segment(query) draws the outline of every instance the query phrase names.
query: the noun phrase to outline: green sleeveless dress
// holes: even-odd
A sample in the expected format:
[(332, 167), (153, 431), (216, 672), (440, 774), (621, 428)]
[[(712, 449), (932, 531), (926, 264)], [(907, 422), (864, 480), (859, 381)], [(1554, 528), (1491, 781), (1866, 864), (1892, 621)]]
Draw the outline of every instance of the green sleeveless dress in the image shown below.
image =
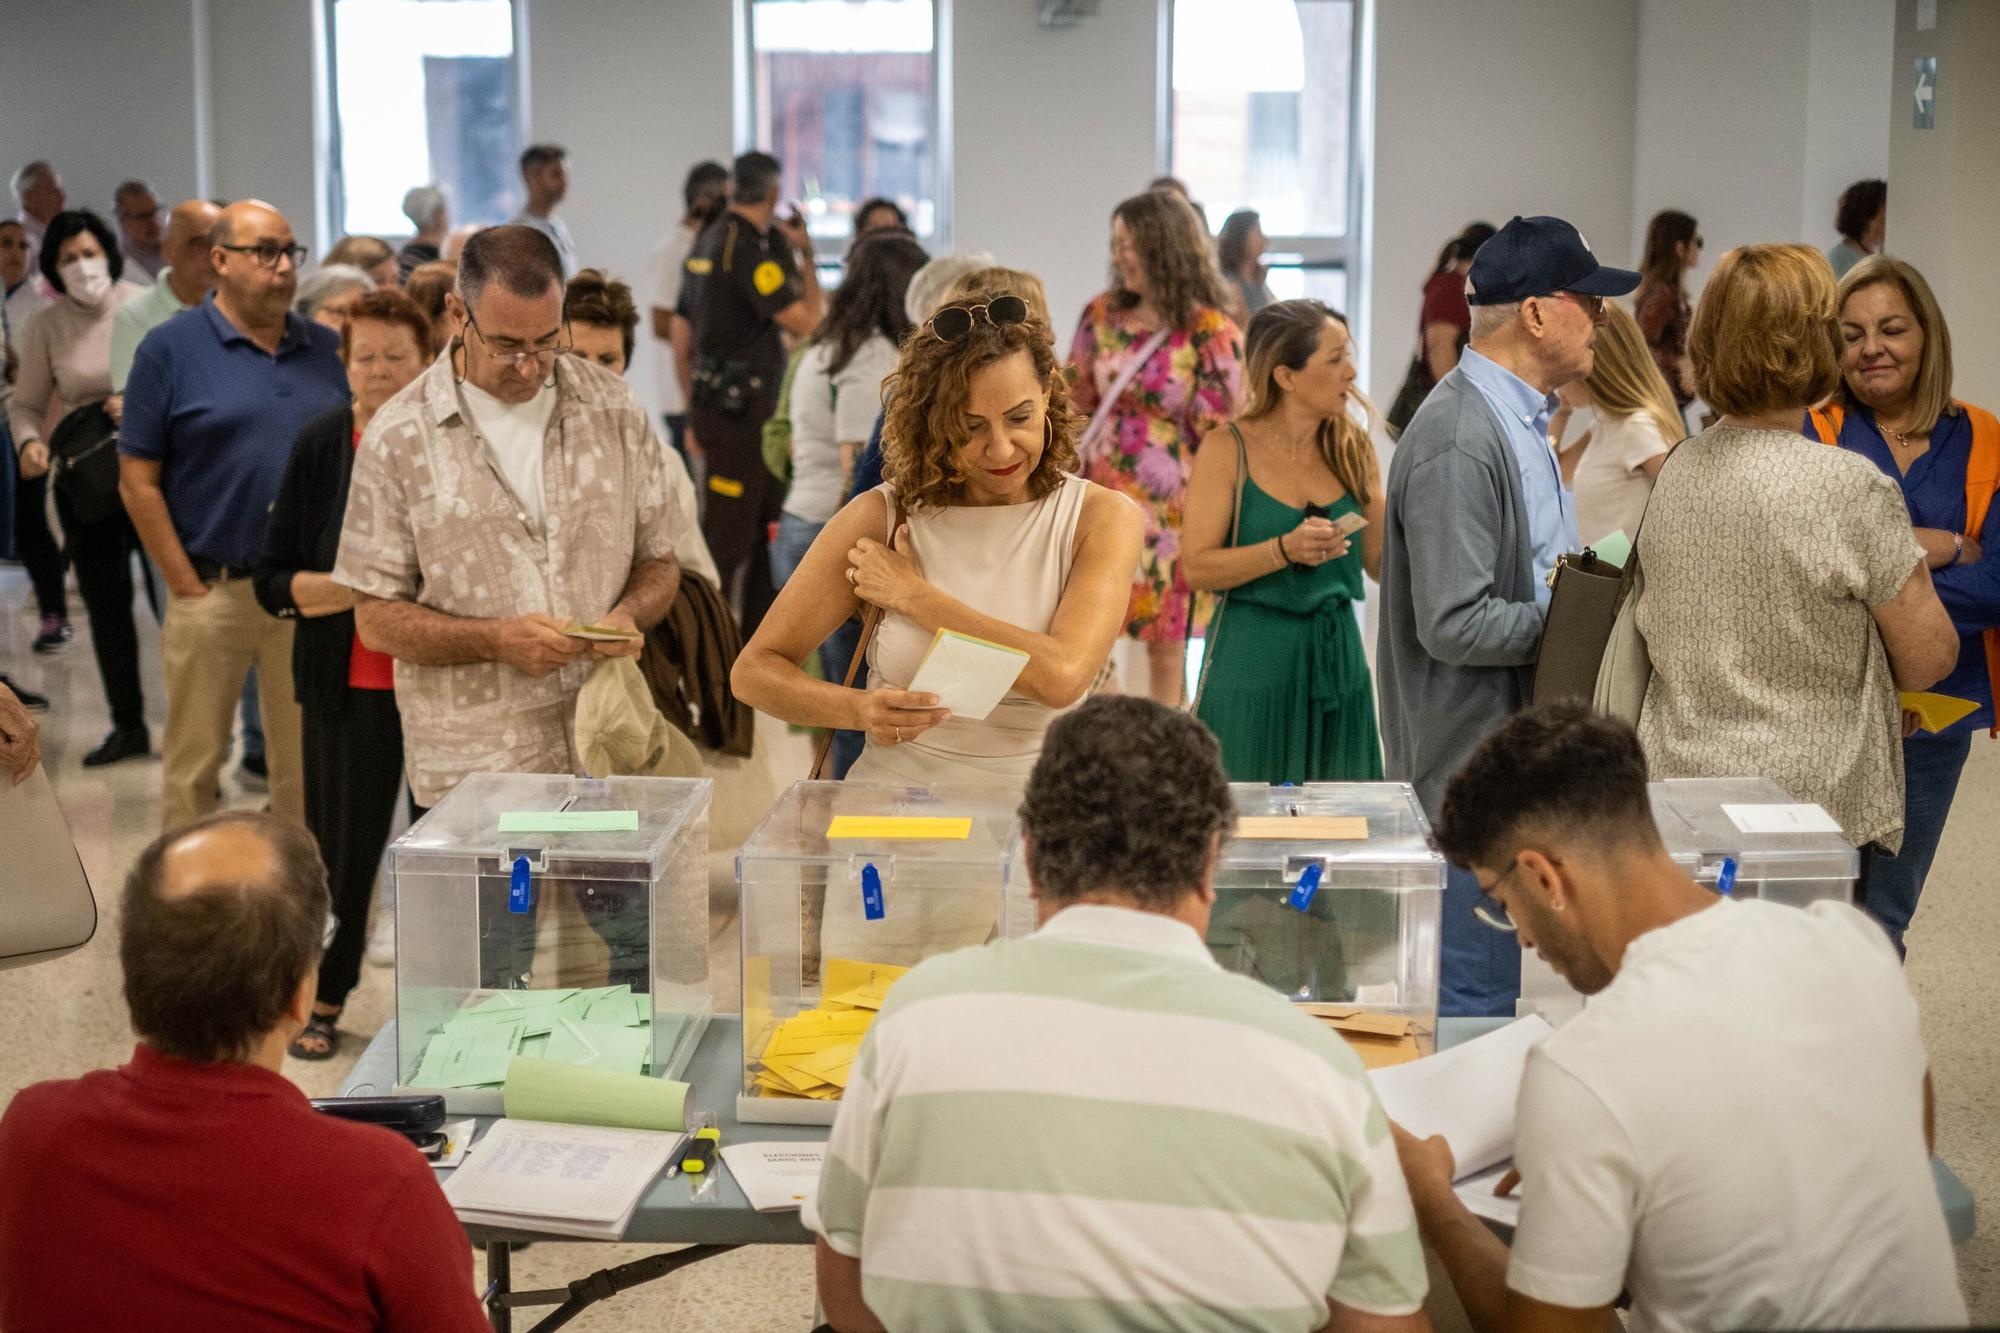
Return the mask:
[[(1231, 590), (1209, 628), (1202, 686), (1195, 713), (1218, 738), (1230, 780), (1266, 784), (1381, 780), (1383, 773), (1372, 686), (1353, 605), (1364, 598), (1361, 541), (1356, 533), (1347, 555), (1304, 572), (1286, 567)], [(1304, 510), (1275, 501), (1249, 477), (1247, 459), (1239, 452), (1243, 480), (1236, 545), (1249, 546), (1288, 534), (1303, 519)], [(1350, 493), (1330, 507), (1330, 518), (1361, 510)]]

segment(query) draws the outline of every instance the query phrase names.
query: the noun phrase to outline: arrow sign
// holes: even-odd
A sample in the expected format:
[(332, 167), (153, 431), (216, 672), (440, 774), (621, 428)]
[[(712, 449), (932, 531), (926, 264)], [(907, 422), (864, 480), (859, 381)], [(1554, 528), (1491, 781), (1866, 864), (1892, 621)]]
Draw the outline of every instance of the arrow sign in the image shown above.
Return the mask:
[(1926, 130), (1934, 128), (1935, 120), (1936, 76), (1936, 57), (1924, 57), (1915, 59), (1915, 71), (1913, 113), (1913, 129)]

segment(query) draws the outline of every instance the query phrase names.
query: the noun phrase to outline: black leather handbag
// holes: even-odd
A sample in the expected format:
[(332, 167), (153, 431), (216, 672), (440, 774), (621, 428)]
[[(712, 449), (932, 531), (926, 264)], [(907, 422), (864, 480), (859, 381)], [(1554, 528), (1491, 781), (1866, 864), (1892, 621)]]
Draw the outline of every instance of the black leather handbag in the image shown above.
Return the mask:
[(102, 402), (77, 408), (60, 419), (48, 442), (51, 459), (51, 484), (66, 522), (84, 526), (96, 525), (124, 512), (119, 490), (118, 430)]

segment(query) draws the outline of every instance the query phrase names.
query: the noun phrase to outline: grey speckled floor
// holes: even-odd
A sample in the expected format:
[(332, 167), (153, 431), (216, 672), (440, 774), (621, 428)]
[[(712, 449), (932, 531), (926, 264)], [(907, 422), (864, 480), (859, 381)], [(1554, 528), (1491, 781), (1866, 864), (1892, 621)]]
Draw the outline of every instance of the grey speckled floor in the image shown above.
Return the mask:
[[(108, 725), (79, 603), (73, 606), (79, 638), (66, 654), (39, 658), (27, 651), (34, 631), (26, 582), (18, 567), (0, 566), (0, 670), (53, 697), (53, 708), (42, 717), (45, 756), (87, 869), (100, 890), (101, 930), (87, 948), (53, 965), (0, 974), (0, 1010), (39, 1041), (0, 1043), (0, 1103), (25, 1084), (121, 1062), (132, 1046), (118, 975), (116, 888), (128, 864), (155, 830), (158, 814), (158, 761), (85, 771), (78, 762)], [(1992, 1033), (2000, 1005), (2000, 971), (1992, 960), (2000, 919), (2000, 746), (1981, 742), (1975, 747), (1922, 909), (1910, 936), (1910, 977), (1920, 1002), (1939, 1095), (1940, 1148), (1982, 1207), (1981, 1233), (1959, 1249), (1960, 1270), (1975, 1322), (2000, 1322), (2000, 1225), (1987, 1210), (2000, 1206), (2000, 1072)], [(812, 1327), (811, 1255), (805, 1247), (752, 1247), (698, 1265), (597, 1307), (568, 1326), (580, 1332), (632, 1329), (663, 1333), (783, 1333)], [(314, 1094), (335, 1090), (353, 1057), (391, 1013), (392, 973), (369, 966), (344, 1018), (342, 1056), (324, 1064), (289, 1063), (287, 1074)], [(540, 1244), (515, 1259), (517, 1288), (553, 1286), (650, 1252), (648, 1248)], [(770, 789), (804, 772), (809, 760), (802, 741), (765, 722), (759, 730), (772, 749), (740, 783)], [(736, 978), (727, 925), (734, 906), (724, 866), (715, 867), (713, 974), (723, 1008), (735, 1003)], [(156, 633), (140, 604), (141, 633), (155, 737), (161, 713)], [(230, 803), (250, 805), (261, 799), (239, 793), (225, 776)]]

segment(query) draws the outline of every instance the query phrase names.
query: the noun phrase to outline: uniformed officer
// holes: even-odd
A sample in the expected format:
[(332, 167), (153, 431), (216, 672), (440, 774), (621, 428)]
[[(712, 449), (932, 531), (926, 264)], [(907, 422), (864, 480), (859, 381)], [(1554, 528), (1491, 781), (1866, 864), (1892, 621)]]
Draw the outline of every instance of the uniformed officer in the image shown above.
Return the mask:
[(775, 409), (787, 356), (782, 333), (801, 339), (816, 329), (824, 310), (809, 237), (801, 219), (775, 220), (782, 168), (772, 155), (750, 151), (733, 162), (730, 208), (697, 239), (688, 259), (678, 313), (692, 324), (694, 359), (688, 425), (707, 467), (702, 526), (727, 595), (737, 596), (744, 636), (752, 634), (775, 597), (767, 551), (769, 527), (778, 519), (784, 490), (763, 463), (760, 432)]

